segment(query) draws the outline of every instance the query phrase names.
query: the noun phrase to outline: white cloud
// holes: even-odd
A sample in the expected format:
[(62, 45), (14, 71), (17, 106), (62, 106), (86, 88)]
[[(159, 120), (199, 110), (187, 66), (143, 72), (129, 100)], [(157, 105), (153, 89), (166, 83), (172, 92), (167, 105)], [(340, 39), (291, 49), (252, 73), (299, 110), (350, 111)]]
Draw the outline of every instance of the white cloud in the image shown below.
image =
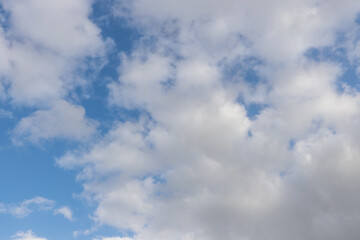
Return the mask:
[[(128, 229), (134, 231), (136, 240), (166, 240), (171, 239), (190, 240), (237, 239), (255, 240), (275, 239), (282, 240), (358, 238), (360, 219), (357, 205), (360, 170), (356, 157), (360, 154), (357, 146), (359, 141), (360, 95), (354, 90), (340, 93), (337, 88), (338, 79), (343, 73), (342, 66), (329, 60), (316, 62), (306, 57), (305, 52), (312, 47), (336, 47), (339, 32), (353, 32), (357, 27), (354, 21), (360, 6), (358, 1), (262, 1), (192, 1), (137, 0), (120, 2), (114, 11), (142, 31), (143, 37), (129, 56), (125, 56), (119, 69), (120, 79), (109, 85), (112, 104), (128, 108), (140, 108), (148, 112), (138, 120), (116, 123), (106, 135), (89, 149), (70, 152), (57, 160), (61, 166), (82, 169), (78, 177), (84, 184), (84, 193), (98, 204), (94, 216), (98, 223), (105, 223), (121, 230)], [(259, 63), (254, 70), (263, 80), (253, 86), (245, 81), (246, 68), (251, 66), (248, 59), (258, 59)], [(248, 119), (246, 107), (238, 101), (240, 95), (246, 104), (259, 103), (268, 106), (252, 120)], [(125, 5), (127, 11), (116, 12)]]
[(86, 0), (76, 1), (58, 1), (49, 5), (49, 1), (39, 0), (26, 1), (15, 0), (15, 1), (2, 1), (5, 10), (10, 12), (9, 24), (10, 28), (0, 30), (0, 52), (4, 57), (0, 63), (0, 75), (6, 78), (8, 87), (7, 95), (13, 103), (29, 105), (48, 105), (55, 101), (66, 96), (69, 90), (84, 83), (75, 72), (84, 67), (81, 61), (84, 57), (100, 57), (104, 55), (105, 45), (101, 38), (99, 29), (88, 19), (91, 9), (91, 2)]
[(11, 33), (22, 38), (27, 38), (43, 45), (47, 48), (56, 50), (60, 55), (76, 56), (86, 54), (97, 54), (97, 50), (103, 44), (99, 36), (100, 30), (87, 18), (91, 11), (91, 1), (87, 0), (73, 1), (70, 0), (58, 1), (51, 3), (45, 0), (34, 0), (28, 1), (14, 0), (5, 0), (3, 3), (6, 9), (11, 11), (11, 19), (13, 26)]
[[(3, 56), (0, 61), (0, 99), (12, 107), (32, 107), (26, 109), (34, 111), (20, 120), (15, 130), (15, 142), (29, 141), (35, 143), (44, 139), (61, 138), (76, 140), (82, 140), (88, 138), (95, 132), (96, 124), (86, 118), (84, 108), (68, 103), (70, 98), (78, 98), (80, 94), (75, 93), (75, 89), (85, 89), (91, 84), (92, 80), (84, 77), (86, 71), (98, 72), (106, 61), (106, 53), (109, 41), (102, 39), (100, 29), (89, 19), (92, 9), (92, 1), (85, 0), (73, 1), (68, 0), (49, 3), (45, 0), (35, 0), (25, 1), (19, 0), (11, 1), (5, 0), (1, 2), (2, 7), (0, 31), (0, 55)], [(0, 111), (0, 117), (11, 117), (11, 112)], [(65, 124), (72, 120), (74, 124)]]
[[(359, 8), (359, 3), (353, 0), (343, 1), (323, 1), (319, 2), (313, 0), (284, 2), (286, 1), (274, 1), (270, 2), (260, 1), (243, 1), (229, 0), (225, 2), (200, 0), (179, 2), (174, 0), (169, 1), (159, 0), (148, 1), (143, 0), (135, 1), (118, 1), (120, 7), (116, 8), (115, 13), (123, 15), (124, 6), (130, 8), (130, 16), (137, 25), (145, 28), (152, 35), (158, 26), (176, 20), (179, 31), (175, 38), (181, 43), (189, 44), (194, 39), (192, 34), (196, 34), (196, 40), (202, 40), (202, 47), (212, 47), (208, 50), (216, 53), (219, 47), (224, 47), (226, 39), (234, 34), (240, 34), (249, 40), (253, 45), (255, 52), (268, 60), (273, 62), (294, 60), (300, 56), (308, 47), (321, 46), (332, 44), (336, 31), (343, 27), (354, 24), (354, 18)], [(193, 51), (189, 54), (195, 54), (200, 50), (192, 47)], [(160, 29), (163, 33), (166, 28)], [(257, 7), (262, 4), (262, 8)]]
[(131, 240), (134, 238), (122, 237), (102, 237), (100, 238), (96, 238), (92, 240)]
[(85, 115), (85, 111), (83, 107), (71, 104), (65, 101), (58, 101), (50, 110), (39, 110), (29, 116), (24, 118), (19, 122), (14, 131), (15, 141), (21, 141), (24, 139), (34, 143), (38, 142), (45, 139), (60, 138), (74, 140), (83, 140), (92, 136), (96, 131), (96, 122), (86, 119)]
[(62, 215), (67, 219), (71, 221), (73, 221), (73, 215), (72, 211), (69, 207), (65, 206), (54, 210), (54, 214), (56, 215), (58, 214)]
[(55, 203), (55, 201), (51, 200), (41, 197), (37, 197), (27, 200), (25, 200), (19, 204), (0, 204), (0, 212), (3, 213), (7, 213), (13, 216), (18, 218), (22, 218), (26, 217), (34, 211), (37, 210), (44, 211), (48, 211), (52, 209)]
[(20, 231), (18, 232), (13, 236), (12, 235), (12, 239), (17, 240), (48, 240), (45, 238), (38, 237), (30, 230), (29, 230), (25, 232)]
[(94, 226), (88, 229), (83, 230), (79, 230), (73, 231), (73, 237), (78, 238), (76, 237), (83, 236), (87, 236), (97, 231), (98, 230), (98, 226)]

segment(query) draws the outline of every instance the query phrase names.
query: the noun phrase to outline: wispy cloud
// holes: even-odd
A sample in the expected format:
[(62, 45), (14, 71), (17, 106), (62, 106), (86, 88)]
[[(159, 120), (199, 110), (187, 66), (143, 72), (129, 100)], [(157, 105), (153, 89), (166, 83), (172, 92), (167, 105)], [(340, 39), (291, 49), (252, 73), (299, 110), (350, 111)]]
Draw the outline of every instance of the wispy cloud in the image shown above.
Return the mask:
[(18, 232), (14, 235), (12, 237), (13, 240), (48, 240), (45, 238), (38, 237), (31, 231), (33, 230), (29, 230), (25, 232), (20, 231)]
[(58, 208), (54, 210), (54, 214), (57, 215), (59, 214), (63, 216), (67, 219), (71, 221), (73, 221), (73, 215), (72, 211), (69, 207), (65, 206), (64, 207)]
[(0, 118), (9, 118), (9, 119), (13, 118), (13, 116), (12, 112), (4, 110), (5, 109), (0, 109)]
[(55, 205), (55, 201), (51, 200), (41, 197), (37, 197), (27, 200), (25, 200), (22, 202), (18, 204), (1, 204), (0, 202), (0, 213), (7, 213), (13, 216), (18, 218), (22, 218), (26, 217), (32, 213), (34, 211), (38, 210), (43, 211), (47, 211), (51, 210), (54, 206)]

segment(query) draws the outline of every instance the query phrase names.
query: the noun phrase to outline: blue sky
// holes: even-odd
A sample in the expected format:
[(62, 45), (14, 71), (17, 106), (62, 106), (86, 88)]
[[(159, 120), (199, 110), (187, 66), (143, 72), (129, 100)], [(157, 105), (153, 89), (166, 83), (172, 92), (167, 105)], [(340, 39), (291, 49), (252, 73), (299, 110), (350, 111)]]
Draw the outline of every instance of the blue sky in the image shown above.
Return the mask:
[(336, 1), (250, 1), (102, 0), (28, 0), (0, 0), (0, 239), (19, 240), (61, 240), (65, 239), (94, 240), (197, 240), (340, 239), (359, 239), (360, 164), (359, 157), (360, 125), (360, 29), (359, 20), (360, 4), (356, 0)]
[[(105, 226), (98, 226), (89, 218), (95, 206), (89, 205), (82, 197), (77, 197), (82, 191), (82, 185), (76, 179), (76, 171), (61, 169), (55, 162), (55, 158), (61, 156), (70, 149), (80, 147), (78, 142), (56, 139), (34, 144), (25, 143), (20, 145), (15, 144), (12, 140), (13, 130), (19, 120), (31, 114), (36, 108), (13, 105), (8, 101), (2, 101), (2, 110), (11, 113), (11, 117), (1, 116), (1, 129), (0, 172), (0, 187), (1, 203), (8, 205), (15, 205), (38, 196), (42, 196), (56, 201), (56, 207), (70, 206), (76, 220), (70, 221), (60, 214), (54, 215), (54, 210), (40, 211), (34, 210), (28, 217), (15, 217), (10, 214), (0, 214), (0, 222), (1, 228), (0, 239), (9, 239), (19, 230), (26, 231), (30, 229), (51, 239), (74, 239), (73, 231), (90, 229), (96, 225), (96, 232), (91, 236), (111, 235), (119, 234), (118, 230)], [(137, 37), (137, 31), (128, 27), (125, 21), (108, 16), (112, 2), (108, 1), (94, 3), (88, 18), (95, 23), (101, 30), (101, 38), (111, 38), (114, 43), (103, 67), (94, 71), (90, 68), (81, 74), (91, 79), (91, 83), (84, 89), (79, 89), (76, 97), (86, 111), (86, 117), (97, 120), (102, 124), (98, 126), (101, 135), (109, 129), (113, 121), (137, 116), (136, 111), (118, 109), (114, 110), (107, 102), (108, 91), (107, 84), (118, 77), (116, 69), (120, 63), (118, 52), (131, 52), (132, 45)], [(11, 25), (11, 20), (8, 20), (1, 25), (5, 30), (7, 25)], [(89, 239), (89, 236), (80, 236), (75, 239)], [(12, 13), (5, 10), (2, 17)], [(85, 97), (83, 91), (90, 95)], [(105, 17), (109, 19), (104, 22)]]

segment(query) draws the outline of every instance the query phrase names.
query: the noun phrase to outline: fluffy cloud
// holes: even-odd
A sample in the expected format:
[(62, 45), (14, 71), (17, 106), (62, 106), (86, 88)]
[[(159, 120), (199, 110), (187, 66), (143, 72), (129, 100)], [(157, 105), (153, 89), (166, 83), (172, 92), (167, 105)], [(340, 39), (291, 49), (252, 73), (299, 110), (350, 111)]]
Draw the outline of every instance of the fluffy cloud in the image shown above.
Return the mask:
[[(358, 30), (355, 19), (360, 7), (358, 1), (277, 1), (273, 2), (247, 1), (190, 1), (118, 1), (114, 12), (142, 32), (143, 36), (131, 54), (124, 56), (119, 70), (120, 78), (109, 85), (111, 93), (110, 102), (116, 106), (142, 110), (144, 114), (137, 120), (116, 123), (104, 137), (88, 149), (68, 153), (57, 161), (63, 167), (81, 169), (78, 178), (84, 185), (84, 194), (97, 204), (94, 219), (122, 230), (133, 231), (135, 240), (157, 240), (268, 239), (355, 239), (359, 237), (359, 210), (357, 206), (360, 170), (358, 160), (360, 105), (358, 91), (348, 84), (344, 92), (338, 89), (339, 79), (343, 73), (343, 66), (329, 59), (316, 61), (305, 55), (309, 49), (323, 47), (353, 49), (345, 43), (358, 40), (350, 34)], [(255, 116), (249, 118), (251, 103), (266, 106)], [(245, 76), (248, 69), (255, 71), (259, 82), (249, 83)], [(343, 32), (350, 38), (343, 42), (337, 37)]]
[[(0, 61), (0, 100), (12, 107), (27, 107), (34, 112), (29, 116), (25, 116), (19, 123), (14, 131), (18, 142), (29, 140), (33, 142), (49, 138), (69, 138), (75, 140), (82, 140), (94, 133), (95, 124), (86, 119), (83, 107), (68, 104), (70, 98), (79, 98), (78, 94), (74, 93), (76, 88), (86, 88), (92, 82), (90, 78), (84, 79), (85, 71), (97, 72), (102, 67), (106, 60), (107, 41), (102, 40), (99, 28), (89, 19), (92, 9), (92, 1), (85, 0), (75, 1), (58, 1), (51, 3), (45, 0), (35, 0), (27, 1), (17, 0), (13, 1), (3, 0), (0, 4), (2, 10), (0, 14), (0, 53), (2, 57)], [(0, 116), (11, 116), (10, 113), (0, 112)]]
[[(203, 46), (215, 53), (219, 50), (213, 47), (226, 47), (226, 40), (232, 39), (232, 36), (240, 35), (248, 40), (254, 48), (255, 53), (275, 63), (297, 59), (307, 48), (332, 44), (336, 33), (351, 24), (355, 24), (354, 19), (359, 7), (359, 2), (352, 0), (344, 1), (340, 3), (336, 1), (315, 1), (311, 0), (286, 2), (282, 1), (269, 2), (259, 1), (242, 1), (230, 0), (223, 2), (214, 0), (209, 2), (203, 0), (178, 2), (174, 1), (155, 0), (151, 2), (144, 0), (136, 1), (119, 1), (115, 13), (132, 19), (135, 25), (141, 25), (142, 29), (153, 34), (157, 30), (155, 24), (161, 25), (161, 31), (171, 37), (177, 37), (180, 43), (189, 43), (193, 40), (202, 40)], [(195, 54), (202, 49), (191, 48), (195, 51), (189, 54)], [(237, 50), (231, 46), (230, 50)], [(195, 39), (192, 34), (196, 34)]]
[(45, 238), (38, 237), (30, 230), (29, 230), (25, 232), (20, 231), (18, 232), (13, 236), (12, 235), (12, 239), (17, 240), (48, 240)]
[(6, 56), (0, 63), (0, 74), (6, 81), (1, 83), (7, 86), (7, 95), (14, 103), (30, 105), (48, 105), (60, 98), (64, 97), (73, 87), (83, 84), (79, 76), (74, 75), (74, 72), (82, 68), (80, 60), (86, 57), (101, 57), (104, 53), (105, 44), (100, 37), (100, 30), (88, 19), (91, 9), (91, 2), (86, 0), (76, 1), (59, 1), (51, 4), (47, 1), (41, 0), (23, 1), (19, 0), (9, 1), (5, 0), (1, 2), (5, 10), (10, 13), (10, 17), (6, 19), (7, 29), (0, 25), (0, 47), (1, 55)]
[(91, 1), (87, 0), (73, 1), (67, 0), (50, 3), (44, 0), (33, 0), (29, 1), (15, 0), (4, 0), (2, 2), (7, 10), (11, 12), (11, 21), (12, 25), (11, 34), (19, 37), (28, 39), (38, 43), (49, 49), (55, 50), (58, 54), (68, 56), (77, 56), (87, 54), (97, 54), (97, 50), (103, 44), (99, 36), (100, 30), (87, 18), (91, 11)]
[(96, 130), (96, 122), (86, 119), (85, 115), (85, 111), (83, 107), (71, 104), (65, 101), (58, 101), (50, 110), (39, 110), (29, 116), (24, 118), (19, 122), (14, 131), (15, 136), (14, 141), (28, 140), (34, 143), (44, 139), (60, 138), (74, 140), (84, 140), (94, 134)]

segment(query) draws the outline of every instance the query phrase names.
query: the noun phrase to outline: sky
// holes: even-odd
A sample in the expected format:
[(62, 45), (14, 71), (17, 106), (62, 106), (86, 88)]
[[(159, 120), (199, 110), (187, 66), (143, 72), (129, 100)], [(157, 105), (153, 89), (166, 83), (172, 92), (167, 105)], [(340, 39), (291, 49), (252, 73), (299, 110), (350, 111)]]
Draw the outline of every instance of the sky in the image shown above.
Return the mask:
[(360, 2), (356, 0), (242, 0), (30, 0), (0, 0), (0, 239), (9, 240), (241, 240), (315, 240), (360, 239)]

